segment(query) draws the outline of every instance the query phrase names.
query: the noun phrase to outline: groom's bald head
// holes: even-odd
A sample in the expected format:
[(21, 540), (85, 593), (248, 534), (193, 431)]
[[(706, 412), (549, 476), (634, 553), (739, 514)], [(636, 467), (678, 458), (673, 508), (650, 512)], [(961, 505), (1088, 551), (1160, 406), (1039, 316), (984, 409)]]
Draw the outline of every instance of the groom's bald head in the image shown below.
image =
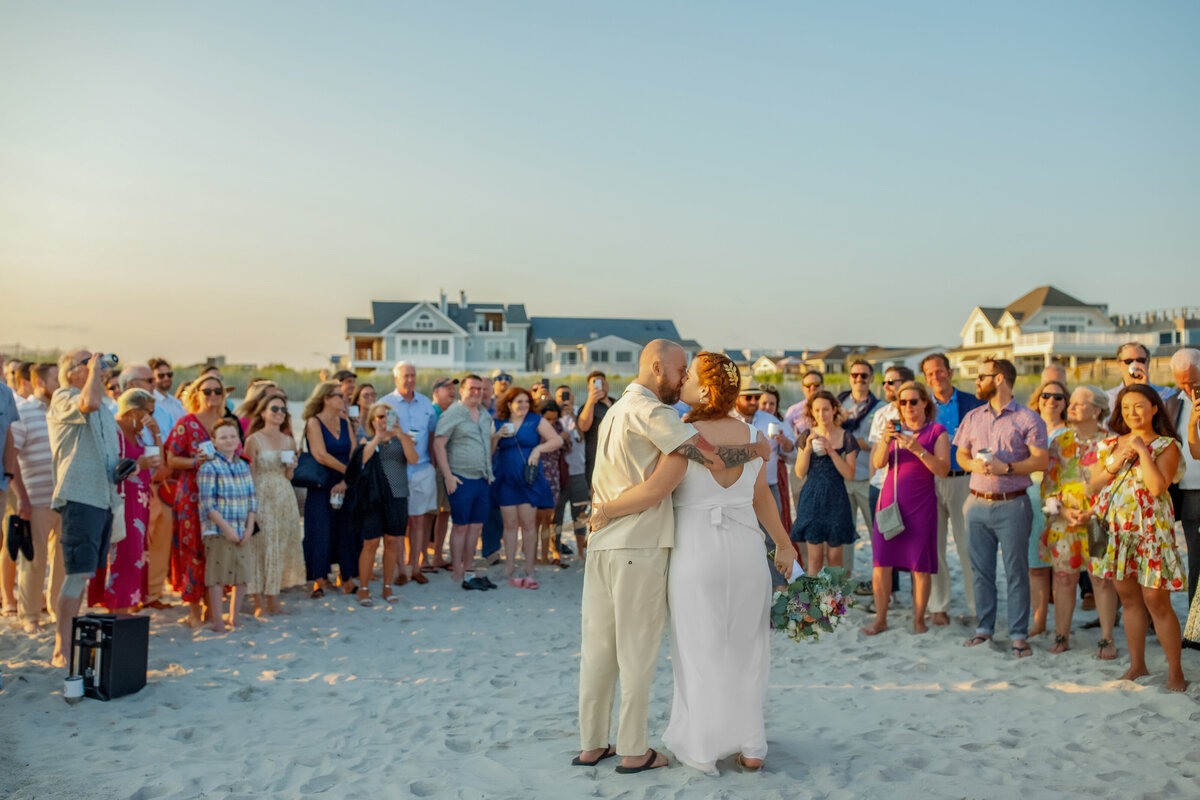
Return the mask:
[(644, 347), (639, 360), (639, 373), (637, 382), (653, 390), (663, 403), (672, 404), (678, 401), (680, 390), (683, 384), (687, 368), (686, 353), (680, 344), (665, 339), (655, 339)]

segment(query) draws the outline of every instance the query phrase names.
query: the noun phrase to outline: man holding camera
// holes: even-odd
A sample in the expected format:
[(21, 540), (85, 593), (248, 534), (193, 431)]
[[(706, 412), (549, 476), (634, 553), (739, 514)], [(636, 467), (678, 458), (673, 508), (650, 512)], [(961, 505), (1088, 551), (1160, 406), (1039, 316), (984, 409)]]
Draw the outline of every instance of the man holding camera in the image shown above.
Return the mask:
[(59, 360), (60, 388), (52, 395), (47, 420), (55, 477), (51, 507), (61, 515), (61, 539), (66, 577), (59, 595), (55, 600), (56, 636), (51, 665), (57, 667), (68, 666), (66, 650), (70, 642), (73, 618), (78, 614), (88, 579), (107, 555), (115, 512), (121, 506), (116, 483), (116, 470), (119, 458), (117, 425), (112, 415), (104, 411), (104, 387), (111, 374), (115, 359), (83, 350), (66, 353)]
[(1140, 383), (1148, 385), (1158, 393), (1164, 402), (1170, 400), (1176, 393), (1173, 388), (1160, 386), (1152, 383), (1149, 378), (1149, 369), (1150, 355), (1147, 347), (1139, 342), (1128, 342), (1118, 347), (1117, 358), (1122, 380), (1121, 384), (1108, 390), (1109, 409), (1120, 410), (1115, 400), (1124, 387), (1134, 383)]

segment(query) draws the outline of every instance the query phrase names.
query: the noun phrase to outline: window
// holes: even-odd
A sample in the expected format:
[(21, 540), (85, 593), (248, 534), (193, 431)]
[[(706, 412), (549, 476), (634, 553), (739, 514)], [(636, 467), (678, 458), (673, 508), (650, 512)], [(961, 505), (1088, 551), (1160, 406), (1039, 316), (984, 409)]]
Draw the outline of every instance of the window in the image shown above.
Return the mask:
[(399, 340), (400, 354), (407, 354), (409, 351), (409, 343), (407, 339), (403, 338)]
[(476, 315), (476, 327), (479, 332), (503, 332), (504, 328), (503, 322), (504, 318), (503, 314), (499, 312), (478, 312)]
[(984, 330), (982, 325), (977, 325), (974, 330), (974, 344), (984, 344)]
[(1174, 336), (1174, 332), (1160, 332), (1158, 336), (1158, 341), (1159, 345), (1167, 345), (1173, 343)]
[(615, 361), (618, 363), (631, 363), (633, 354), (632, 351), (617, 351), (615, 355)]
[(605, 350), (595, 350), (590, 353), (591, 360), (594, 362), (609, 362), (609, 351)]
[(420, 344), (421, 354), (429, 354), (429, 340), (421, 340)]
[(435, 328), (435, 324), (432, 318), (427, 313), (423, 313), (415, 320), (414, 327), (419, 330), (431, 330)]
[(486, 343), (486, 358), (489, 360), (515, 360), (516, 356), (516, 346), (515, 342), (509, 341), (491, 341)]
[(577, 363), (577, 352), (573, 351), (564, 351), (559, 354), (561, 363), (565, 365), (572, 365)]

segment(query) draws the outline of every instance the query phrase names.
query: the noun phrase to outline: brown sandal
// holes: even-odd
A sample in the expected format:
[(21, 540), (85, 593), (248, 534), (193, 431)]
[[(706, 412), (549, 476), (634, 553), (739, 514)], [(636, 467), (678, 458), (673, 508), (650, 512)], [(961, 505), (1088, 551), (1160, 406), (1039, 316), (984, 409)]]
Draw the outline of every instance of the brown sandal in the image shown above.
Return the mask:
[(365, 607), (371, 607), (373, 604), (367, 587), (360, 587), (357, 591), (357, 596), (359, 605)]
[(427, 584), (429, 581), (421, 571), (416, 571), (412, 577), (412, 581), (418, 584)]

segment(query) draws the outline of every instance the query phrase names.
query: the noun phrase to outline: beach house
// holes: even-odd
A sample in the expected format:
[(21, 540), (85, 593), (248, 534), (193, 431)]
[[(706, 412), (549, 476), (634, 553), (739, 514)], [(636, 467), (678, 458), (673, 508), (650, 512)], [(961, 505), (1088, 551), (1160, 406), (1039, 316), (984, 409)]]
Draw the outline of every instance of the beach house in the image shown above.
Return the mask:
[(533, 346), (528, 371), (551, 375), (585, 374), (595, 369), (610, 374), (631, 375), (636, 373), (638, 356), (642, 348), (653, 339), (663, 338), (682, 343), (689, 361), (701, 348), (696, 341), (681, 338), (672, 320), (656, 319), (553, 317), (531, 317)]

